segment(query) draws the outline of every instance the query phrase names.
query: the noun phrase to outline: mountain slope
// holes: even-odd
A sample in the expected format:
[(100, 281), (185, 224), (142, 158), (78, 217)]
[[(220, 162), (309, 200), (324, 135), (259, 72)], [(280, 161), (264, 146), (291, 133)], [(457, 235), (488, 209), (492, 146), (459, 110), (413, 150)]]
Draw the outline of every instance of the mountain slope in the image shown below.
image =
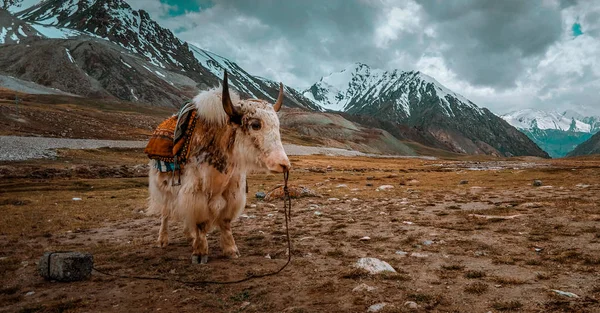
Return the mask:
[(42, 35), (33, 28), (19, 19), (14, 17), (6, 10), (0, 9), (0, 44), (14, 44), (23, 43), (35, 37), (41, 37)]
[(571, 151), (580, 144), (589, 139), (592, 135), (600, 130), (600, 125), (599, 118), (592, 116), (586, 117), (574, 111), (566, 111), (562, 113), (555, 111), (546, 111), (527, 109), (516, 111), (500, 116), (506, 121), (524, 133), (535, 142), (552, 157), (557, 158), (566, 156)]
[(544, 130), (549, 129), (556, 130), (577, 132), (594, 133), (600, 130), (600, 123), (597, 122), (599, 118), (597, 117), (585, 117), (573, 111), (566, 111), (562, 113), (554, 111), (545, 111), (529, 109), (522, 110), (516, 111), (500, 116), (510, 124), (520, 129), (535, 129)]
[[(474, 103), (444, 87), (434, 79), (420, 72), (386, 71), (371, 68), (364, 64), (356, 63), (353, 67), (323, 78), (304, 92), (306, 97), (315, 101), (323, 107), (330, 110), (338, 110), (349, 114), (374, 118), (380, 121), (387, 121), (420, 129), (422, 138), (433, 137), (434, 145), (442, 146), (451, 151), (460, 153), (500, 155), (504, 156), (525, 155), (548, 157), (546, 153), (540, 149), (526, 136), (488, 110), (477, 107)], [(393, 134), (398, 131), (392, 130), (393, 124), (389, 124), (386, 129)], [(373, 120), (365, 119), (365, 122), (373, 123)]]
[(567, 156), (579, 156), (596, 154), (600, 154), (600, 131), (593, 136), (589, 139), (575, 148), (574, 150), (570, 152)]
[[(116, 76), (129, 76), (134, 69), (136, 75), (141, 75), (141, 82), (156, 81), (156, 76), (168, 85), (164, 99), (152, 96), (139, 97), (148, 90), (135, 80), (122, 80), (107, 79), (113, 82), (99, 85), (111, 85), (113, 88), (104, 88), (103, 95), (131, 101), (149, 101), (154, 105), (178, 106), (198, 91), (218, 86), (223, 70), (231, 71), (232, 86), (245, 96), (262, 98), (270, 100), (278, 95), (278, 84), (272, 84), (247, 73), (233, 62), (196, 47), (192, 47), (179, 39), (169, 30), (161, 27), (143, 10), (135, 11), (123, 0), (47, 0), (18, 13), (20, 18), (47, 39), (64, 39), (88, 41), (97, 43), (101, 41), (113, 43), (110, 49), (137, 59), (139, 69), (129, 62), (125, 62), (134, 68), (123, 68), (118, 58), (103, 59), (101, 63), (114, 71), (124, 69), (125, 73), (117, 73)], [(294, 91), (287, 90), (290, 95), (284, 99), (284, 106), (318, 110), (318, 106)], [(31, 67), (21, 68), (3, 72), (24, 79), (35, 74), (28, 73)], [(91, 76), (97, 80), (108, 80), (85, 71), (84, 75)], [(162, 81), (150, 84), (163, 89)], [(38, 60), (22, 60), (22, 63), (36, 63)], [(80, 95), (89, 96), (94, 93), (87, 90)], [(47, 75), (52, 76), (50, 65), (43, 67), (49, 71)], [(31, 54), (20, 50), (19, 54), (25, 57)], [(85, 63), (95, 63), (97, 59), (81, 61)], [(219, 60), (208, 65), (207, 59)], [(54, 76), (54, 80), (61, 80), (63, 76)], [(52, 82), (57, 85), (66, 85), (59, 82)], [(155, 94), (161, 91), (150, 91)], [(38, 79), (36, 83), (44, 83)]]

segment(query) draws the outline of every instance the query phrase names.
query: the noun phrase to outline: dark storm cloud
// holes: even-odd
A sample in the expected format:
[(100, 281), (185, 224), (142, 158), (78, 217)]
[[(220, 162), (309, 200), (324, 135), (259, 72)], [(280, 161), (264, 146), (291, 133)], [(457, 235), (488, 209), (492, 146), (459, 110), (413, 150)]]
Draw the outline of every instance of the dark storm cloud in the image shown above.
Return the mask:
[[(572, 96), (571, 103), (588, 102), (600, 87), (600, 62), (596, 61), (600, 52), (600, 46), (595, 39), (600, 35), (600, 8), (596, 1), (542, 0), (501, 0), (497, 1), (463, 0), (248, 0), (196, 0), (201, 10), (176, 16), (168, 16), (173, 9), (158, 0), (128, 0), (146, 9), (164, 26), (174, 30), (179, 37), (232, 60), (252, 74), (282, 81), (294, 87), (305, 88), (332, 72), (337, 72), (356, 62), (363, 62), (380, 69), (421, 70), (458, 92), (477, 100), (479, 104), (503, 113), (507, 103), (513, 107), (556, 107)], [(578, 22), (584, 34), (574, 37), (572, 28)], [(593, 71), (582, 71), (589, 66)]]
[(420, 2), (429, 22), (436, 25), (439, 39), (448, 45), (443, 54), (450, 69), (472, 84), (502, 88), (512, 87), (524, 68), (524, 62), (543, 55), (547, 48), (560, 39), (562, 20), (558, 7), (540, 5), (539, 1), (475, 1), (444, 1), (428, 0)]

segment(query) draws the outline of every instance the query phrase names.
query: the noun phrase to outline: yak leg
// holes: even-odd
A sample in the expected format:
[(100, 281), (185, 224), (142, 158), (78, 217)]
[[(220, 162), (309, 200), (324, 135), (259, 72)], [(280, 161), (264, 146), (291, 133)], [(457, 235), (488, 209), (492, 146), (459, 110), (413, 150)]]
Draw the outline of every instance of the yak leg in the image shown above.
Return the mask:
[(161, 247), (162, 248), (167, 246), (168, 244), (168, 221), (169, 217), (168, 213), (166, 214), (163, 212), (161, 216), (161, 222), (158, 239), (157, 241), (160, 248)]
[(232, 232), (231, 225), (231, 221), (241, 214), (245, 206), (246, 198), (245, 189), (247, 188), (245, 176), (243, 175), (233, 179), (225, 194), (226, 202), (224, 209), (220, 212), (218, 220), (218, 226), (221, 232), (220, 242), (223, 253), (226, 257), (232, 258), (236, 258), (240, 256), (240, 254), (235, 242)]
[(193, 246), (192, 263), (196, 264), (200, 263), (201, 264), (206, 264), (208, 260), (208, 244), (206, 236), (207, 232), (207, 225), (204, 221), (203, 223), (198, 223), (196, 229), (192, 230), (193, 238), (194, 236), (192, 246)]
[(235, 243), (231, 228), (231, 219), (224, 219), (219, 221), (219, 227), (221, 232), (220, 237), (220, 242), (223, 253), (226, 257), (233, 258), (238, 258), (240, 255), (239, 251)]

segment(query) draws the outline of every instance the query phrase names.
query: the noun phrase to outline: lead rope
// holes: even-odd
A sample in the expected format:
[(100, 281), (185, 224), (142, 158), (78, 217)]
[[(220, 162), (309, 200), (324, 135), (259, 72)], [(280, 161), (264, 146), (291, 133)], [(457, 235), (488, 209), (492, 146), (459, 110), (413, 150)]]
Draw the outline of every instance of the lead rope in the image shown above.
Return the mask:
[(230, 281), (215, 281), (211, 280), (195, 281), (148, 276), (125, 275), (113, 274), (93, 267), (93, 270), (101, 274), (108, 276), (124, 279), (150, 280), (165, 281), (171, 281), (193, 286), (195, 285), (216, 284), (224, 285), (241, 283), (253, 279), (276, 275), (285, 269), (291, 262), (292, 251), (291, 238), (289, 232), (289, 222), (291, 222), (291, 198), (289, 192), (288, 185), (289, 171), (284, 171), (284, 189), (283, 187), (284, 194), (284, 207), (285, 223), (287, 242), (287, 256), (288, 254), (287, 262), (280, 268), (276, 271), (263, 274), (253, 274), (241, 279)]

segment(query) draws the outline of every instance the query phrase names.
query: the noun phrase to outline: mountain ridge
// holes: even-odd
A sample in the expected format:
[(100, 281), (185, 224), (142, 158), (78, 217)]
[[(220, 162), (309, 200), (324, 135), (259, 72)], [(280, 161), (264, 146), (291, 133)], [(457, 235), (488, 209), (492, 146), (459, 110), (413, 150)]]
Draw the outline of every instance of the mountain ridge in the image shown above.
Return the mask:
[(555, 110), (548, 111), (529, 109), (522, 109), (501, 115), (502, 118), (525, 134), (547, 152), (554, 158), (564, 157), (579, 145), (592, 137), (592, 135), (600, 131), (600, 118), (595, 116), (584, 116), (584, 115), (572, 110), (563, 111), (562, 113)]
[[(324, 77), (303, 92), (306, 97), (316, 102), (326, 109), (361, 116), (370, 116), (380, 120), (418, 128), (434, 137), (439, 144), (454, 152), (473, 154), (489, 154), (501, 156), (530, 155), (545, 157), (550, 157), (526, 136), (485, 108), (481, 108), (463, 96), (448, 89), (433, 78), (418, 71), (410, 71), (373, 69), (363, 63), (355, 63), (351, 67)], [(385, 129), (394, 134), (398, 133), (392, 125)], [(376, 124), (380, 123), (366, 118), (365, 123)]]

